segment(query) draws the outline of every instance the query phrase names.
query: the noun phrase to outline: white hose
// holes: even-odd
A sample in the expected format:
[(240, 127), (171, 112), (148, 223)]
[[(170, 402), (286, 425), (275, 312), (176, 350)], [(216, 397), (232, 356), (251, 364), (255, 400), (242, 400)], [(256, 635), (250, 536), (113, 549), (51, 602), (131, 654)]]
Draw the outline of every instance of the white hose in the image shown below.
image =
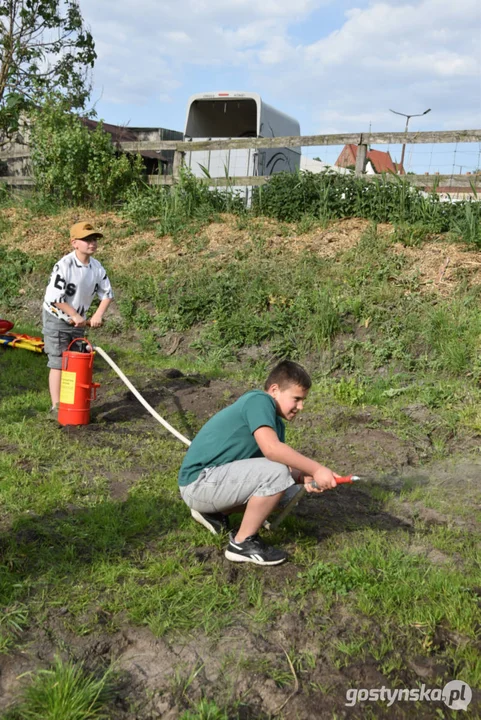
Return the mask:
[(156, 420), (160, 423), (171, 433), (187, 446), (190, 446), (191, 441), (185, 437), (176, 430), (157, 413), (142, 396), (123, 373), (120, 369), (104, 350), (98, 346), (93, 346), (95, 351), (99, 353), (113, 369), (120, 378), (140, 402)]

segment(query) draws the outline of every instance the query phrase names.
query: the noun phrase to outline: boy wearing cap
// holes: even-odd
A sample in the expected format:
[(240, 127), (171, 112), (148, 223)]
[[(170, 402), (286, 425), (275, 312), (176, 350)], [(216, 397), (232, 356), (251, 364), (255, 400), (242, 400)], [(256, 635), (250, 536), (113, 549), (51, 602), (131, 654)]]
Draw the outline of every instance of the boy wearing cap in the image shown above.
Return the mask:
[(43, 332), (45, 345), (44, 349), (49, 358), (47, 365), (50, 369), (49, 386), (52, 404), (51, 414), (55, 413), (60, 399), (62, 355), (72, 340), (85, 335), (86, 315), (95, 295), (100, 299), (100, 304), (89, 322), (91, 327), (101, 327), (104, 314), (113, 297), (111, 285), (106, 272), (100, 262), (92, 257), (97, 248), (97, 241), (104, 236), (88, 222), (78, 222), (70, 228), (70, 235), (73, 251), (62, 258), (54, 267), (45, 294), (43, 306)]

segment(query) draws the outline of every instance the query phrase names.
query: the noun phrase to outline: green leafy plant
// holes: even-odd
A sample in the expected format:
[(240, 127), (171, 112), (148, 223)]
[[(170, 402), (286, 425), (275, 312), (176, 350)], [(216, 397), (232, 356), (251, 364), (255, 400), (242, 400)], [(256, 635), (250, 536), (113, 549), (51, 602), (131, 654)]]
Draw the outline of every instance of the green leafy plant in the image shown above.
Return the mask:
[(341, 378), (339, 382), (334, 386), (335, 394), (340, 401), (350, 405), (357, 405), (362, 404), (366, 395), (366, 390), (363, 384), (359, 382), (354, 378)]
[(228, 714), (223, 710), (213, 701), (203, 698), (194, 706), (185, 712), (180, 716), (180, 720), (229, 720)]
[(235, 212), (241, 214), (245, 211), (243, 200), (229, 187), (225, 190), (209, 189), (205, 181), (194, 176), (190, 170), (184, 167), (181, 172), (179, 183), (172, 186), (150, 186), (144, 183), (130, 187), (126, 193), (122, 211), (124, 216), (128, 218), (136, 225), (143, 228), (155, 225), (158, 235), (175, 234), (188, 227), (189, 222), (198, 220), (205, 222), (209, 221), (215, 212)]
[[(466, 242), (479, 244), (479, 222), (481, 218), (481, 204), (469, 202), (454, 203), (441, 201), (436, 191), (427, 195), (409, 184), (407, 180), (397, 177), (385, 178), (381, 176), (368, 180), (350, 175), (342, 175), (323, 173), (316, 174), (304, 171), (296, 173), (280, 173), (272, 176), (264, 186), (254, 189), (252, 206), (254, 213), (275, 218), (282, 221), (307, 223), (306, 218), (314, 218), (324, 221), (331, 219), (351, 217), (363, 217), (377, 222), (392, 222), (402, 226), (413, 225), (419, 228), (405, 244), (419, 244), (426, 232), (437, 233), (451, 231), (461, 234)], [(400, 239), (406, 238), (408, 234), (405, 229)]]
[(305, 572), (298, 574), (304, 591), (308, 589), (319, 589), (328, 595), (345, 595), (355, 587), (358, 581), (355, 574), (341, 567), (320, 561), (313, 565)]
[(43, 105), (31, 114), (31, 126), (32, 166), (37, 189), (42, 197), (55, 196), (58, 201), (66, 203), (85, 203), (108, 207), (121, 198), (131, 186), (139, 184), (143, 171), (143, 163), (139, 154), (132, 157), (117, 152), (110, 135), (104, 131), (102, 123), (98, 124), (94, 131), (89, 130), (79, 117), (69, 112), (65, 100), (57, 96), (50, 96)]

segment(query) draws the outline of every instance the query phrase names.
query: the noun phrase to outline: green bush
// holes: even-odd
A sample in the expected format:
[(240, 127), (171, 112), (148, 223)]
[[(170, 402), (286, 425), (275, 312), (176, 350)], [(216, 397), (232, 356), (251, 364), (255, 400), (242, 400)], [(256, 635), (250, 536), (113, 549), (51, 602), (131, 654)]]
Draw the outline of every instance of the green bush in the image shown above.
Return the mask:
[(479, 228), (481, 217), (481, 203), (467, 201), (459, 203), (442, 202), (436, 193), (427, 195), (409, 184), (406, 180), (399, 178), (386, 179), (381, 177), (369, 181), (354, 176), (322, 173), (300, 172), (296, 173), (280, 173), (271, 177), (266, 185), (253, 190), (253, 209), (256, 214), (269, 216), (281, 221), (299, 222), (305, 215), (323, 220), (362, 217), (378, 222), (404, 223), (421, 226), (429, 232), (436, 233), (451, 231), (461, 236), (466, 242), (481, 246), (481, 238)]
[(125, 154), (119, 154), (113, 144), (111, 136), (104, 131), (101, 121), (94, 131), (90, 131), (76, 115), (66, 111), (63, 100), (51, 98), (31, 116), (31, 128), (32, 166), (37, 189), (44, 198), (54, 196), (62, 203), (92, 204), (107, 208), (123, 197), (128, 188), (140, 182), (143, 170), (143, 161), (139, 154), (131, 158)]
[(122, 211), (136, 226), (144, 228), (155, 224), (158, 233), (162, 235), (169, 234), (175, 234), (180, 230), (184, 229), (189, 221), (199, 219), (206, 222), (210, 220), (214, 212), (233, 212), (240, 213), (246, 211), (242, 199), (231, 191), (212, 190), (202, 181), (194, 176), (189, 169), (185, 168), (181, 171), (180, 183), (169, 187), (149, 186), (144, 183), (140, 185), (130, 187), (126, 194)]

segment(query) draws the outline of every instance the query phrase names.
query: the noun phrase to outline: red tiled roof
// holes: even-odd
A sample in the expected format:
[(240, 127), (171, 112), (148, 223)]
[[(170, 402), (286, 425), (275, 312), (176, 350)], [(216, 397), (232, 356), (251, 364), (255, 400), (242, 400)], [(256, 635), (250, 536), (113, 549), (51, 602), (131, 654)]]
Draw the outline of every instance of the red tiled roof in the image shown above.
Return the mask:
[[(377, 150), (370, 150), (367, 154), (367, 160), (371, 162), (376, 173), (391, 172), (396, 174), (399, 170), (401, 174), (404, 174), (404, 169), (397, 163), (393, 163), (389, 152), (385, 152)], [(349, 149), (355, 161), (357, 157), (358, 146), (354, 144), (349, 144), (344, 148), (335, 164), (339, 166), (339, 161), (345, 150)]]
[[(352, 158), (354, 162), (355, 163), (357, 156), (357, 145), (351, 144), (347, 144), (341, 153), (341, 155), (345, 152), (343, 151), (349, 150), (352, 156)], [(337, 164), (337, 160), (336, 163), (334, 164)]]
[(389, 153), (390, 152), (386, 152), (375, 150), (370, 150), (367, 154), (367, 158), (372, 164), (374, 168), (377, 173), (388, 172), (396, 173), (396, 169)]

